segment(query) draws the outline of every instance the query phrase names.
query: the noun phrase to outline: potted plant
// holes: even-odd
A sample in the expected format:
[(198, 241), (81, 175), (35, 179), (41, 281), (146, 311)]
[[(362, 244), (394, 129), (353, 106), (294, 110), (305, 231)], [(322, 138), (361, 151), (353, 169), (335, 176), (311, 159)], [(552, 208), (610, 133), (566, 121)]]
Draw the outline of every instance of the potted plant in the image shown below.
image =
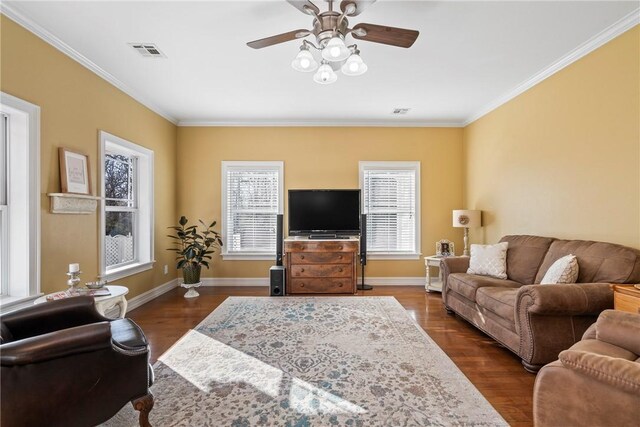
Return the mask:
[(200, 285), (200, 276), (202, 265), (209, 269), (209, 263), (212, 258), (212, 254), (223, 245), (220, 234), (212, 229), (216, 224), (215, 220), (208, 226), (201, 220), (199, 220), (200, 228), (196, 225), (187, 226), (188, 220), (185, 216), (181, 216), (179, 222), (179, 226), (172, 226), (167, 228), (173, 229), (176, 233), (168, 236), (174, 240), (175, 247), (167, 249), (177, 253), (177, 261), (176, 268), (182, 269), (184, 282), (182, 286), (190, 289), (184, 297), (193, 297), (199, 294), (192, 288)]

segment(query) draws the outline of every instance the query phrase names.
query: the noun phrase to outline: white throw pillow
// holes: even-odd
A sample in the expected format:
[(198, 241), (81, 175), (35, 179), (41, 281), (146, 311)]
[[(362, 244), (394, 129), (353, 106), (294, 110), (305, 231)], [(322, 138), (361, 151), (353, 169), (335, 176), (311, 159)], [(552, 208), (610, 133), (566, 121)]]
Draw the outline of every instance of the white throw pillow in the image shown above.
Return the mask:
[(507, 279), (506, 268), (506, 258), (508, 246), (508, 242), (504, 242), (492, 245), (483, 245), (471, 244), (470, 262), (467, 274), (473, 274), (489, 276), (501, 279)]
[(560, 284), (575, 283), (578, 277), (579, 272), (579, 268), (576, 256), (570, 254), (555, 261), (549, 268), (542, 279), (541, 284)]

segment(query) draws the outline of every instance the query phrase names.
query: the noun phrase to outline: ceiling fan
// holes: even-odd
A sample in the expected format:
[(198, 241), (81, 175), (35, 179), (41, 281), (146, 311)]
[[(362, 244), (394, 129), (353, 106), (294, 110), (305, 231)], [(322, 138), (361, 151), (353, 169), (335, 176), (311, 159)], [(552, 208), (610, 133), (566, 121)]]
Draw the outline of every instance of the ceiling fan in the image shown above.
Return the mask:
[[(350, 76), (360, 75), (367, 71), (367, 66), (360, 56), (360, 52), (355, 44), (347, 46), (344, 39), (350, 34), (354, 39), (406, 48), (411, 47), (419, 35), (419, 31), (365, 23), (360, 23), (349, 29), (348, 18), (356, 16), (363, 12), (366, 8), (375, 2), (375, 0), (344, 0), (339, 3), (340, 11), (333, 10), (333, 0), (325, 0), (328, 4), (328, 9), (323, 12), (313, 3), (308, 0), (287, 0), (287, 2), (302, 12), (314, 17), (311, 30), (300, 29), (246, 43), (251, 48), (258, 49), (302, 38), (301, 50), (292, 62), (292, 66), (295, 70), (303, 72), (310, 72), (318, 70), (314, 76), (315, 81), (322, 84), (330, 84), (337, 80), (336, 70), (340, 69), (343, 74)], [(310, 47), (315, 49), (321, 53), (321, 60), (320, 67), (310, 51)], [(310, 35), (314, 35), (316, 43), (304, 39)]]

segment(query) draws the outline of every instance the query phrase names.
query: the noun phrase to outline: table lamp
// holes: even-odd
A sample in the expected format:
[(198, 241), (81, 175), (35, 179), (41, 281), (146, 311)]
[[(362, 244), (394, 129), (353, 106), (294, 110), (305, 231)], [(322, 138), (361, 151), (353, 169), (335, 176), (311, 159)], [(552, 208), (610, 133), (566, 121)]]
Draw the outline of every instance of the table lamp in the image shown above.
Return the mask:
[(481, 226), (481, 210), (453, 210), (453, 227), (464, 228), (464, 247), (463, 256), (469, 256), (468, 243), (468, 232), (469, 228), (475, 228)]

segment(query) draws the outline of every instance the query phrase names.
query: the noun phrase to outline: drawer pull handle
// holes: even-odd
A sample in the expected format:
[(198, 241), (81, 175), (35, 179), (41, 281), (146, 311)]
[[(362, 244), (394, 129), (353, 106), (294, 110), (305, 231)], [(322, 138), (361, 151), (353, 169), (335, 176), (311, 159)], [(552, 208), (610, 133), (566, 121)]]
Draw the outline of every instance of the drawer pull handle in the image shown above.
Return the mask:
[(343, 248), (343, 246), (341, 245), (337, 247), (339, 248), (338, 249), (342, 250)]
[(338, 284), (339, 287), (343, 287), (343, 284), (341, 283)]
[(342, 259), (342, 255), (340, 255), (336, 258), (341, 259)]
[(303, 255), (301, 255), (300, 258), (303, 259), (306, 257)]
[(343, 272), (343, 268), (339, 268), (338, 270), (339, 272)]
[(305, 270), (306, 269), (302, 268), (301, 267), (300, 272), (304, 272)]
[(305, 285), (306, 284), (302, 283), (301, 282), (300, 287), (304, 287)]

